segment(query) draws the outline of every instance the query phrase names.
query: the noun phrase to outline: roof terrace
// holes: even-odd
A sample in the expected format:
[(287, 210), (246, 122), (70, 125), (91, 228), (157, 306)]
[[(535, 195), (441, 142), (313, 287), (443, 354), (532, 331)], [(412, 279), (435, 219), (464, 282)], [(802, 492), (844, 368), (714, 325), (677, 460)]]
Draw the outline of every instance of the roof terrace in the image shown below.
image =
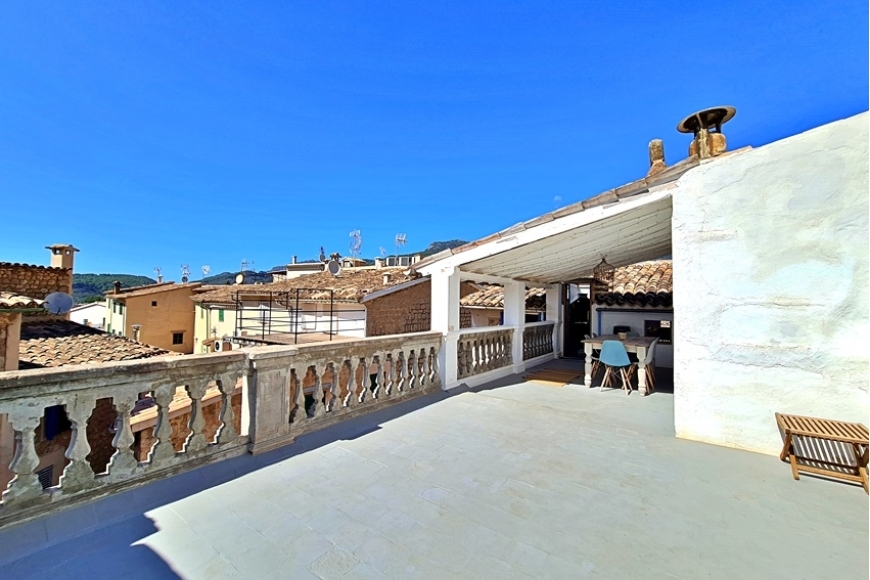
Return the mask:
[[(787, 466), (774, 457), (676, 439), (673, 430), (673, 400), (662, 381), (656, 395), (627, 397), (619, 390), (601, 392), (571, 383), (561, 389), (528, 382), (516, 374), (454, 393), (422, 389), (419, 396), (376, 407), (299, 436), (294, 443), (258, 455), (242, 454), (11, 526), (0, 531), (0, 576), (7, 578), (81, 577), (96, 578), (459, 578), (680, 578), (867, 578), (867, 495), (858, 487), (806, 477), (793, 482)], [(581, 369), (578, 363), (561, 360), (543, 364)]]

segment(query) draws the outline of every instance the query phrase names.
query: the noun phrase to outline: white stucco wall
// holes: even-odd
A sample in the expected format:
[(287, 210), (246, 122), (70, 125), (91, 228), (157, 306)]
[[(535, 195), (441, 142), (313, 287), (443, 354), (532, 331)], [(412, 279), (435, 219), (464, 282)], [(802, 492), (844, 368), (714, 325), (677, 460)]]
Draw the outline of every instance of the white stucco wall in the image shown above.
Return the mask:
[(104, 329), (104, 323), (108, 318), (106, 303), (102, 302), (95, 303), (79, 306), (74, 308), (70, 311), (69, 318), (72, 321), (99, 329)]
[[(646, 320), (673, 321), (673, 312), (669, 309), (660, 309), (650, 308), (642, 312), (633, 312), (628, 308), (622, 309), (616, 306), (602, 306), (592, 305), (592, 332), (599, 334), (612, 334), (614, 326), (629, 326), (635, 332), (644, 335), (645, 330), (644, 325)], [(656, 367), (673, 368), (673, 345), (657, 344), (654, 363)], [(600, 314), (601, 327), (597, 326)]]
[(673, 198), (675, 420), (676, 436), (767, 453), (778, 453), (782, 444), (774, 419), (774, 411), (868, 423), (868, 355), (870, 343), (868, 304), (868, 115), (864, 113), (749, 151), (714, 160), (685, 174)]

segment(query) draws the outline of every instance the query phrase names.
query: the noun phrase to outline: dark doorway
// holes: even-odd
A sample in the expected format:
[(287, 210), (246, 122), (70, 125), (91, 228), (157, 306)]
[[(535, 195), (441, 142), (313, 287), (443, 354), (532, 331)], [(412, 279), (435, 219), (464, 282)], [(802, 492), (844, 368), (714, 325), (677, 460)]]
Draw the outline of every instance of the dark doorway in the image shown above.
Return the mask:
[(591, 314), (589, 297), (579, 291), (579, 286), (572, 284), (565, 284), (565, 308), (564, 343), (563, 358), (583, 358), (583, 346), (582, 341), (585, 335), (590, 332), (590, 324)]

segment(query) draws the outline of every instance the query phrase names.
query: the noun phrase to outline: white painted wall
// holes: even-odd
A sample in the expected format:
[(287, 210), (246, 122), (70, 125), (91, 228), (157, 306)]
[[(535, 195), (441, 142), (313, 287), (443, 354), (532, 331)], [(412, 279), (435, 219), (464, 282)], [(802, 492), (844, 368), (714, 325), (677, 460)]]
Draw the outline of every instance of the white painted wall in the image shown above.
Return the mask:
[(103, 330), (108, 317), (105, 301), (74, 307), (70, 312), (69, 319), (74, 322)]
[[(620, 307), (614, 306), (604, 306), (592, 305), (592, 332), (599, 334), (611, 334), (614, 326), (629, 326), (633, 331), (643, 335), (645, 320), (667, 320), (673, 322), (674, 316), (672, 311), (651, 308), (643, 312), (615, 311)], [(673, 368), (673, 345), (657, 344), (654, 363), (658, 367)], [(603, 308), (607, 310), (600, 312), (601, 328), (598, 327), (599, 314), (598, 310)]]
[(678, 437), (777, 454), (782, 444), (774, 419), (774, 411), (868, 423), (868, 346), (870, 342), (868, 315), (868, 114), (864, 113), (769, 145), (704, 164), (683, 176), (673, 197), (673, 233), (675, 340), (675, 428)]

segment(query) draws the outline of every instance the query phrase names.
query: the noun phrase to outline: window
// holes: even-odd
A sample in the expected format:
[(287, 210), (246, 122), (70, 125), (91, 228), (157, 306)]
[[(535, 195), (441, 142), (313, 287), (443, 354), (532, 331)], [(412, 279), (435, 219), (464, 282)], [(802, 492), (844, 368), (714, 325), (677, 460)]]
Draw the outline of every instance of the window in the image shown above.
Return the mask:
[(152, 301), (151, 304), (152, 307), (156, 307), (157, 305), (157, 301)]
[(199, 309), (200, 313), (200, 318), (203, 319), (204, 319), (205, 315), (204, 308), (200, 307)]
[(183, 334), (185, 333), (181, 332), (174, 332), (172, 335), (172, 344), (175, 345), (180, 345), (184, 343)]
[(85, 318), (82, 323), (83, 325), (88, 326), (88, 320), (89, 319)]
[(223, 309), (219, 309), (218, 312), (218, 320), (221, 322), (225, 321), (224, 320), (224, 311)]

